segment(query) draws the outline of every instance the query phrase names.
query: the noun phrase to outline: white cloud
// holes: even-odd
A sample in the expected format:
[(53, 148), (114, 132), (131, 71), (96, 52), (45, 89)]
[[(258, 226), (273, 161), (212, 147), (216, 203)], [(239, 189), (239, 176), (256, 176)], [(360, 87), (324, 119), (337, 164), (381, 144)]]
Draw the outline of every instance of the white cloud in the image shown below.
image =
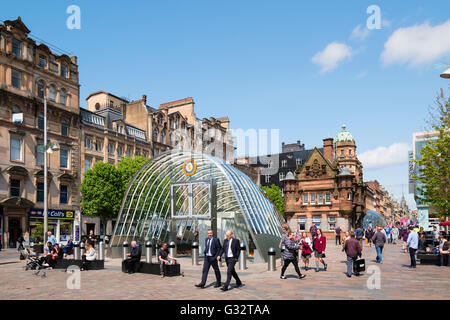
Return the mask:
[(450, 54), (450, 19), (440, 25), (432, 26), (427, 22), (420, 25), (397, 29), (389, 38), (384, 45), (384, 50), (381, 55), (381, 59), (385, 65), (396, 63), (407, 63), (411, 66), (425, 65)]
[(350, 39), (358, 39), (362, 41), (363, 40), (369, 35), (370, 31), (367, 27), (365, 27), (361, 28), (361, 25), (357, 25), (353, 30), (350, 36)]
[(337, 65), (344, 60), (352, 57), (353, 53), (351, 48), (343, 43), (333, 42), (327, 46), (324, 50), (317, 53), (312, 57), (312, 62), (319, 65), (321, 69), (320, 73), (322, 74), (332, 70), (339, 66)]
[(395, 143), (387, 147), (382, 146), (375, 149), (366, 151), (359, 155), (358, 154), (358, 158), (362, 163), (364, 168), (368, 169), (375, 168), (381, 168), (404, 163), (408, 162), (408, 151), (411, 149), (409, 143)]

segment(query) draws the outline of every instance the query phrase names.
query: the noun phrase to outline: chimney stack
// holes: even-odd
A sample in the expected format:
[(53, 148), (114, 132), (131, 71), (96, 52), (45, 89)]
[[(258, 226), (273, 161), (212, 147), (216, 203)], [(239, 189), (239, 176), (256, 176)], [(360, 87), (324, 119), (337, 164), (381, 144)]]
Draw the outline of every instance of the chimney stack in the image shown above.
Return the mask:
[(323, 153), (325, 158), (331, 163), (332, 163), (333, 159), (333, 138), (327, 138), (323, 139)]

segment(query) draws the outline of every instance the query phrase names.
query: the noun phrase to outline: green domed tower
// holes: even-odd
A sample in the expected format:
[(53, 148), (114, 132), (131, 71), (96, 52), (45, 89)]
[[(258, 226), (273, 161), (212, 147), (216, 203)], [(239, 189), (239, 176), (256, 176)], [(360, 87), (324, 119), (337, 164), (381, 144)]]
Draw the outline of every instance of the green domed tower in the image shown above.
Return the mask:
[(347, 168), (350, 173), (355, 176), (356, 181), (359, 182), (362, 180), (362, 167), (359, 161), (356, 156), (356, 146), (355, 141), (351, 133), (346, 130), (346, 126), (342, 124), (342, 129), (336, 136), (334, 140), (335, 148), (335, 158), (339, 169)]

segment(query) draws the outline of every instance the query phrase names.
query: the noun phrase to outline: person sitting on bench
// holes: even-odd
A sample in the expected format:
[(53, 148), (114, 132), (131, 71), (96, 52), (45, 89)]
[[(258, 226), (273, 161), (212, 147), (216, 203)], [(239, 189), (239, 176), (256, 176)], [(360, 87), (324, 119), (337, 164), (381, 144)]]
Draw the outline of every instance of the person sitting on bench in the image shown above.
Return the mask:
[(176, 263), (176, 258), (170, 256), (167, 243), (163, 243), (161, 247), (158, 251), (158, 260), (160, 263), (160, 268), (161, 276), (163, 277), (165, 276), (164, 271), (164, 264), (168, 264), (172, 263), (169, 261), (175, 261)]
[(88, 241), (86, 241), (85, 248), (86, 248), (86, 252), (82, 257), (82, 264), (81, 271), (88, 270), (91, 263), (92, 260), (93, 262), (96, 258), (96, 253), (94, 248), (93, 247), (92, 242)]
[(442, 245), (442, 248), (439, 248), (439, 255), (440, 261), (439, 266), (446, 266), (450, 267), (450, 250), (449, 241), (444, 241)]
[(128, 257), (124, 262), (126, 270), (126, 273), (132, 274), (135, 273), (135, 267), (136, 263), (139, 263), (141, 258), (141, 246), (137, 245), (136, 241), (132, 241), (131, 244), (131, 249), (130, 253), (127, 254)]

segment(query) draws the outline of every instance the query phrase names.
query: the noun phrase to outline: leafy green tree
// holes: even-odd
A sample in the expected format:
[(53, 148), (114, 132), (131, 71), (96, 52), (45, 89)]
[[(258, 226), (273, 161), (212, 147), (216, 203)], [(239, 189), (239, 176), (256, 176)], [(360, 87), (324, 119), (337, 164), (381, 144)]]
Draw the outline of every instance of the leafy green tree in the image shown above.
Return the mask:
[(109, 219), (115, 218), (119, 212), (123, 196), (123, 192), (124, 186), (123, 177), (120, 171), (112, 164), (97, 162), (93, 167), (85, 172), (84, 179), (80, 187), (81, 195), (81, 205), (83, 214), (94, 217), (99, 217), (104, 224)]
[(417, 174), (412, 176), (414, 180), (421, 182), (417, 188), (420, 194), (415, 197), (423, 203), (430, 205), (435, 215), (440, 216), (447, 216), (450, 212), (450, 154), (450, 118), (449, 113), (450, 99), (439, 104), (438, 113), (438, 117), (434, 117), (433, 129), (438, 132), (437, 139), (429, 140), (426, 145), (421, 151), (421, 156), (414, 161), (417, 167)]
[(270, 200), (276, 207), (281, 215), (284, 217), (285, 206), (284, 199), (282, 195), (282, 193), (279, 187), (274, 184), (273, 184), (269, 187), (265, 186), (261, 186), (261, 188), (266, 194)]
[(148, 159), (141, 156), (137, 156), (133, 158), (128, 157), (124, 157), (119, 161), (118, 166), (117, 168), (121, 175), (124, 180), (124, 192), (125, 192), (128, 185), (131, 180), (139, 169), (146, 163), (147, 163)]

